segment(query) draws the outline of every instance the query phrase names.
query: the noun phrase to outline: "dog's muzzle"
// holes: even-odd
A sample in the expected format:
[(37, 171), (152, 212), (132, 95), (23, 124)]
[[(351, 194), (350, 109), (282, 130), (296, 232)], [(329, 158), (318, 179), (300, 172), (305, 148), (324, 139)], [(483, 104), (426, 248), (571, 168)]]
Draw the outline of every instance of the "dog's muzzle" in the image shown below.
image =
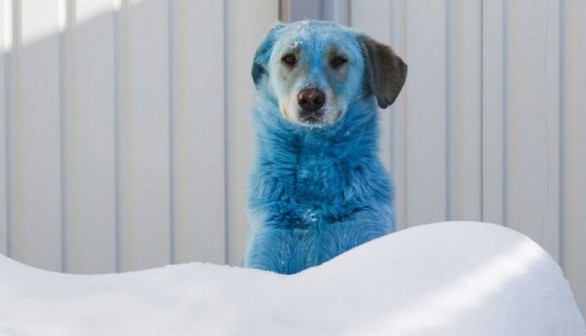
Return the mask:
[(323, 121), (324, 115), (323, 106), (325, 105), (326, 99), (325, 93), (318, 89), (313, 88), (309, 89), (304, 89), (299, 92), (297, 96), (297, 102), (300, 108), (299, 115), (299, 120), (304, 122), (311, 123), (317, 123)]

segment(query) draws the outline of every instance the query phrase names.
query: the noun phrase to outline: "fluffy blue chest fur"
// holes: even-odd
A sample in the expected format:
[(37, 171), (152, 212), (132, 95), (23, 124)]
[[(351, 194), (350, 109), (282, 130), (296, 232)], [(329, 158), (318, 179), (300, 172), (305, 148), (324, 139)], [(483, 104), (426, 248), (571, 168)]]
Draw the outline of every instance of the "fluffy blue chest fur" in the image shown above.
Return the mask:
[(251, 221), (251, 240), (245, 262), (247, 266), (290, 274), (322, 263), (358, 245), (388, 233), (394, 230), (394, 215), (390, 180), (378, 157), (378, 147), (376, 143), (378, 135), (378, 112), (373, 99), (359, 102), (350, 108), (348, 114), (337, 124), (322, 128), (311, 128), (294, 126), (278, 118), (277, 105), (260, 103), (255, 110), (256, 123), (258, 130), (257, 162), (252, 175), (249, 205)]

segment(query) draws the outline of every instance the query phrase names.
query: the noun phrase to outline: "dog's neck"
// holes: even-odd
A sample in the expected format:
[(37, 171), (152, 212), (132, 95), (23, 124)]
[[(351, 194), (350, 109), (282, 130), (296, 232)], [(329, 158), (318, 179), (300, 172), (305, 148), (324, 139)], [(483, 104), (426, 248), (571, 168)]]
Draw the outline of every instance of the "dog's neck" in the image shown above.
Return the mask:
[(276, 104), (267, 104), (263, 106), (257, 106), (256, 113), (256, 118), (258, 130), (258, 155), (262, 160), (277, 161), (281, 159), (290, 160), (292, 156), (298, 157), (302, 155), (314, 159), (326, 156), (328, 160), (341, 161), (351, 158), (358, 158), (378, 155), (378, 110), (372, 101), (362, 101), (348, 108), (353, 113), (347, 113), (342, 119), (333, 125), (312, 127), (295, 125), (285, 120), (281, 115)]
[[(290, 124), (281, 117), (278, 110), (266, 110), (267, 106), (257, 106), (257, 117), (258, 137), (257, 160), (252, 181), (252, 205), (256, 204), (255, 200), (282, 200), (298, 204), (347, 204), (353, 198), (365, 199), (373, 197), (381, 199), (383, 203), (388, 201), (390, 190), (388, 176), (378, 156), (378, 108), (369, 102), (348, 107), (352, 113), (347, 114), (337, 124), (321, 129), (313, 129)], [(360, 192), (353, 190), (357, 185), (362, 186)]]

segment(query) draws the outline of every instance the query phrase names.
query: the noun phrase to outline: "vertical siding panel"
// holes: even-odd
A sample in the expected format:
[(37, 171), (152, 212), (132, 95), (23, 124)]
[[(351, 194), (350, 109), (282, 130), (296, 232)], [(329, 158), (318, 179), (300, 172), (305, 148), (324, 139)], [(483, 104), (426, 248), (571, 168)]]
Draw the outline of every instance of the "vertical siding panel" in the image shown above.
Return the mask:
[(323, 19), (323, 0), (283, 0), (281, 5), (283, 10), (283, 14), (285, 14), (283, 19), (287, 22), (292, 22), (307, 19), (311, 19), (316, 20)]
[(559, 82), (558, 77), (559, 51), (553, 46), (557, 46), (558, 11), (549, 1), (521, 1), (508, 3), (484, 2), (484, 79), (483, 120), (484, 220), (501, 224), (514, 228), (536, 240), (557, 259), (559, 252), (559, 201), (557, 192), (559, 181), (559, 113), (556, 105), (559, 100)]
[(556, 60), (558, 56), (557, 43), (548, 44), (548, 36), (551, 32), (555, 38), (558, 15), (554, 7), (549, 9), (546, 1), (531, 1), (527, 1), (510, 3), (507, 27), (508, 42), (505, 51), (509, 60), (506, 70), (507, 91), (506, 95), (507, 113), (505, 117), (506, 169), (505, 182), (507, 206), (507, 225), (525, 234), (539, 242), (554, 257), (558, 257), (559, 247), (558, 228), (559, 200), (557, 195), (559, 175), (559, 145), (557, 131), (559, 124), (559, 112), (555, 104), (559, 101), (558, 82), (559, 77)]
[(104, 273), (116, 271), (115, 173), (114, 93), (112, 87), (114, 80), (114, 63), (113, 59), (114, 41), (112, 2), (107, 0), (78, 0), (75, 6), (75, 12), (71, 14), (69, 32), (70, 36), (67, 41), (68, 56), (62, 66), (68, 69), (67, 101), (65, 128), (65, 185), (66, 247), (66, 271), (74, 273)]
[(11, 207), (11, 256), (20, 261), (55, 271), (62, 270), (61, 240), (62, 236), (61, 200), (60, 135), (59, 29), (59, 2), (38, 1), (13, 2), (15, 15), (19, 18), (14, 22), (17, 27), (13, 39), (14, 45), (19, 44), (14, 49), (12, 67), (10, 122), (10, 155), (9, 159)]
[(482, 79), (482, 169), (483, 173), (482, 180), (483, 221), (505, 225), (504, 172), (505, 165), (504, 156), (504, 117), (506, 113), (505, 106), (505, 59), (503, 50), (505, 46), (504, 36), (505, 32), (505, 20), (503, 16), (505, 1), (482, 1), (483, 22)]
[[(226, 263), (225, 218), (225, 135), (224, 30), (224, 3), (220, 1), (214, 2), (196, 2), (183, 0), (173, 3), (172, 23), (172, 56), (171, 63), (173, 114), (172, 122), (173, 132), (172, 144), (173, 162), (173, 207), (174, 229), (173, 236), (174, 262), (187, 262), (196, 260), (219, 263)], [(245, 117), (246, 111), (237, 111)]]
[(441, 1), (407, 2), (407, 52), (410, 64), (410, 78), (407, 82), (408, 94), (406, 98), (408, 107), (407, 122), (407, 226), (411, 226), (421, 224), (445, 220), (447, 216), (447, 175), (446, 142), (447, 138), (446, 81), (446, 1)]
[(114, 89), (114, 98), (115, 104), (114, 108), (115, 120), (115, 193), (116, 215), (116, 271), (119, 272), (123, 271), (122, 267), (123, 241), (123, 220), (128, 217), (123, 213), (125, 202), (124, 193), (127, 189), (123, 183), (125, 182), (123, 173), (127, 164), (126, 156), (128, 146), (123, 135), (125, 126), (129, 124), (131, 120), (128, 117), (131, 106), (130, 87), (130, 62), (129, 39), (129, 25), (130, 17), (128, 0), (117, 0), (113, 1), (114, 9)]
[(504, 7), (504, 46), (502, 50), (504, 61), (503, 76), (504, 98), (503, 141), (504, 174), (501, 182), (504, 192), (504, 225), (510, 227), (514, 227), (518, 220), (519, 211), (516, 211), (520, 205), (519, 187), (522, 185), (519, 179), (520, 149), (520, 139), (516, 137), (514, 132), (520, 129), (519, 120), (521, 114), (518, 97), (521, 86), (520, 77), (520, 54), (521, 24), (520, 20), (526, 20), (521, 15), (521, 1), (516, 2), (508, 2)]
[[(387, 1), (381, 0), (371, 1), (362, 5), (357, 4), (361, 1), (352, 1), (352, 15), (351, 19), (353, 27), (361, 31), (380, 42), (394, 47), (391, 38), (391, 27), (394, 23), (388, 18), (391, 11), (391, 3)], [(391, 135), (391, 117), (392, 111), (380, 109), (380, 116), (381, 135), (380, 144), (380, 156), (386, 168), (390, 171), (391, 167), (392, 136)]]
[[(346, 25), (350, 25), (351, 21), (350, 19), (351, 15), (350, 10), (350, 6), (351, 0), (323, 0), (323, 19), (325, 20), (334, 21)], [(372, 3), (368, 3), (368, 8), (373, 5)]]
[(447, 31), (448, 38), (447, 81), (447, 89), (448, 139), (447, 146), (448, 172), (448, 220), (481, 220), (481, 161), (482, 157), (481, 142), (481, 119), (482, 115), (481, 104), (481, 65), (482, 37), (481, 24), (482, 20), (481, 1), (449, 0), (449, 15)]
[(226, 37), (226, 70), (227, 146), (227, 177), (228, 187), (227, 191), (228, 229), (227, 235), (228, 251), (228, 262), (233, 265), (240, 265), (244, 251), (248, 226), (248, 221), (246, 216), (248, 179), (254, 154), (254, 146), (255, 132), (252, 122), (251, 110), (254, 102), (254, 86), (251, 78), (250, 71), (254, 54), (258, 45), (270, 26), (277, 20), (279, 13), (278, 2), (267, 0), (244, 3), (235, 1), (227, 2)]
[(168, 2), (164, 0), (151, 1), (133, 1), (123, 4), (123, 15), (120, 19), (125, 20), (122, 30), (123, 37), (120, 42), (123, 46), (120, 80), (121, 102), (118, 130), (119, 144), (119, 226), (120, 270), (127, 271), (165, 265), (171, 261), (170, 210), (170, 152), (169, 115)]
[[(390, 136), (390, 170), (395, 187), (395, 195), (394, 199), (396, 212), (396, 229), (402, 229), (407, 227), (407, 121), (407, 116), (408, 112), (407, 103), (407, 98), (409, 94), (408, 84), (411, 80), (410, 70), (409, 69), (406, 83), (401, 94), (390, 108), (389, 113), (391, 119)], [(410, 68), (411, 61), (408, 54), (407, 41), (407, 5), (405, 0), (395, 1), (391, 3), (390, 17), (392, 21), (391, 28), (391, 44), (394, 49), (404, 60)]]
[(561, 136), (562, 146), (562, 182), (561, 186), (562, 206), (562, 264), (572, 286), (582, 312), (586, 317), (586, 264), (584, 260), (584, 247), (586, 243), (586, 165), (586, 134), (586, 98), (584, 94), (586, 87), (586, 65), (584, 61), (586, 57), (586, 3), (582, 1), (567, 1), (561, 3), (562, 40), (561, 45), (562, 49), (561, 100), (562, 126)]
[(71, 211), (72, 210), (69, 206), (70, 197), (75, 188), (72, 188), (73, 178), (73, 166), (69, 164), (71, 162), (72, 148), (74, 144), (72, 140), (74, 137), (71, 131), (74, 127), (73, 123), (75, 119), (75, 86), (74, 79), (75, 57), (74, 29), (75, 21), (75, 0), (66, 0), (60, 2), (59, 24), (60, 28), (59, 39), (59, 45), (60, 49), (59, 62), (60, 88), (59, 86), (60, 98), (60, 115), (61, 127), (60, 131), (61, 153), (60, 171), (61, 175), (61, 197), (60, 202), (62, 218), (62, 272), (69, 272), (68, 249), (70, 246), (68, 237), (69, 229), (76, 226), (70, 227)]
[[(559, 262), (561, 257), (561, 220), (560, 215), (562, 206), (561, 201), (560, 188), (562, 175), (561, 170), (561, 114), (559, 105), (561, 92), (560, 69), (561, 54), (560, 45), (560, 8), (558, 2), (551, 0), (547, 0), (545, 5), (546, 17), (546, 28), (540, 32), (544, 34), (540, 46), (543, 51), (543, 63), (541, 69), (544, 81), (540, 90), (543, 94), (545, 109), (542, 117), (545, 147), (541, 150), (541, 154), (544, 158), (546, 166), (545, 199), (541, 209), (542, 226), (538, 232), (539, 239), (548, 252)], [(541, 93), (536, 93), (538, 98)], [(530, 165), (527, 169), (531, 169)]]
[(10, 0), (1, 0), (0, 3), (0, 254), (8, 254), (8, 207), (9, 203), (8, 198), (8, 178), (7, 174), (8, 156), (7, 148), (8, 132), (7, 124), (8, 118), (8, 97), (9, 93), (8, 88), (9, 82), (8, 71), (8, 55), (11, 51), (11, 36), (12, 32), (11, 23), (12, 25)]
[[(381, 127), (380, 150), (381, 159), (393, 178), (395, 188), (396, 230), (406, 228), (405, 212), (406, 208), (405, 195), (406, 174), (404, 157), (405, 155), (406, 133), (405, 129), (407, 86), (405, 86), (399, 97), (389, 109), (380, 111), (380, 123)], [(405, 61), (410, 66), (406, 53), (405, 32), (405, 2), (372, 1), (368, 2), (353, 1), (350, 5), (351, 9), (351, 21), (353, 26), (383, 43), (389, 44)], [(407, 77), (407, 83), (411, 80), (410, 72)]]

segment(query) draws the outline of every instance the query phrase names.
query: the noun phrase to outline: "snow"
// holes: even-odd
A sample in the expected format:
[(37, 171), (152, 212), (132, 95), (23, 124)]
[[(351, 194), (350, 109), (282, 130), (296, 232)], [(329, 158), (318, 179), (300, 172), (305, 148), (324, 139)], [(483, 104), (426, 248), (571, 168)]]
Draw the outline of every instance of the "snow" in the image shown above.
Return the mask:
[(358, 335), (477, 335), (586, 336), (586, 330), (568, 284), (556, 263), (534, 242), (514, 231), (494, 225), (471, 222), (445, 222), (416, 227), (383, 237), (354, 249), (323, 265), (289, 276), (249, 269), (200, 263), (193, 263), (131, 273), (100, 275), (73, 275), (47, 272), (18, 263), (5, 257), (0, 257), (0, 335)]

